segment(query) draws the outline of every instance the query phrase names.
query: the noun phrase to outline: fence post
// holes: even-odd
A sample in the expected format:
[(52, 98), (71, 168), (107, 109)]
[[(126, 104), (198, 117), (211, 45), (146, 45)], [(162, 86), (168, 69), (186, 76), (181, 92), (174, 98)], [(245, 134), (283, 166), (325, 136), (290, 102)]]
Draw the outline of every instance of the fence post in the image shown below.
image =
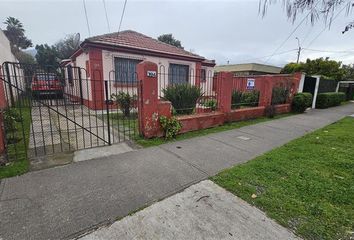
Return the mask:
[(144, 61), (137, 65), (137, 74), (139, 81), (139, 90), (138, 94), (139, 100), (138, 107), (139, 133), (146, 138), (150, 138), (158, 135), (159, 129), (160, 129), (159, 125), (158, 100), (158, 79), (157, 66), (155, 63)]
[(273, 84), (271, 77), (267, 76), (266, 76), (261, 79), (260, 79), (262, 86), (260, 90), (259, 102), (259, 106), (263, 106), (265, 107), (271, 105)]
[(233, 73), (229, 72), (219, 72), (216, 77), (217, 85), (216, 89), (217, 95), (218, 108), (220, 112), (227, 113), (231, 113), (232, 89)]

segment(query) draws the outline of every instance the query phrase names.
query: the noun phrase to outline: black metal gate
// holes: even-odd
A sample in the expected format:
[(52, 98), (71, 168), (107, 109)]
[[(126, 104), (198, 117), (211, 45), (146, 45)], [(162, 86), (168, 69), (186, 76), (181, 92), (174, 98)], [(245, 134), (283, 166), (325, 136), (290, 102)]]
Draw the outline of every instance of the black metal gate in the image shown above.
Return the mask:
[(22, 157), (32, 157), (108, 145), (134, 139), (137, 134), (137, 107), (136, 103), (137, 95), (136, 82), (120, 80), (119, 85), (115, 79), (115, 71), (109, 73), (108, 79), (103, 79), (104, 73), (95, 71), (90, 72), (85, 69), (71, 66), (63, 67), (42, 67), (35, 65), (27, 65), (16, 63), (6, 62), (1, 65), (0, 78), (0, 106), (2, 110), (3, 128), (5, 139), (6, 152), (8, 160), (15, 160)]
[(304, 83), (303, 92), (307, 92), (312, 94), (313, 96), (315, 91), (316, 85), (316, 83), (317, 79), (313, 77), (306, 76), (305, 79)]

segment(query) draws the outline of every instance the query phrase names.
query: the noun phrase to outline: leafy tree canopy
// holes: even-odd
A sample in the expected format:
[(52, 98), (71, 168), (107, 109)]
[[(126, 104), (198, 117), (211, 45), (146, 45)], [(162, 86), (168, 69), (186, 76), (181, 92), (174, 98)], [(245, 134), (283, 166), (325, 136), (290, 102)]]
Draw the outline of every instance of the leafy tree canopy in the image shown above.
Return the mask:
[[(352, 9), (354, 6), (353, 0), (282, 0), (284, 8), (287, 14), (288, 18), (294, 22), (299, 14), (300, 13), (305, 13), (310, 19), (312, 23), (318, 20), (322, 19), (326, 24), (330, 25), (335, 16), (340, 13), (344, 10), (347, 15), (353, 13)], [(267, 9), (269, 5), (279, 2), (279, 0), (259, 0), (259, 12), (264, 16), (266, 15)], [(343, 33), (347, 32), (354, 27), (354, 20), (344, 27)]]
[(73, 53), (78, 49), (80, 42), (80, 41), (76, 36), (78, 35), (74, 34), (70, 34), (65, 37), (65, 38), (58, 41), (54, 46), (56, 49), (58, 53), (58, 58), (62, 59), (66, 59), (70, 58)]
[(327, 58), (320, 58), (312, 60), (307, 58), (306, 62), (294, 63), (290, 63), (284, 66), (283, 70), (282, 68), (282, 73), (289, 73), (300, 72), (298, 71), (304, 72), (310, 75), (320, 75), (326, 77), (330, 79), (338, 80), (344, 80), (347, 76), (348, 70), (347, 72), (346, 68), (342, 67), (342, 63), (334, 60), (330, 60), (327, 56)]
[(183, 46), (182, 46), (180, 41), (174, 38), (172, 34), (162, 34), (164, 35), (160, 35), (158, 38), (159, 41), (163, 42), (168, 44), (179, 48), (184, 49)]
[(21, 49), (25, 49), (29, 47), (33, 46), (32, 41), (25, 36), (25, 31), (22, 23), (16, 18), (12, 17), (8, 17), (4, 23), (6, 26), (6, 30), (5, 28), (4, 33), (9, 40), (11, 45), (12, 49), (20, 50)]
[(43, 44), (39, 45), (36, 45), (35, 49), (37, 50), (37, 53), (35, 57), (37, 61), (38, 64), (44, 67), (47, 66), (52, 66), (54, 67), (59, 65), (60, 60), (58, 56), (60, 55), (55, 47), (56, 46), (50, 46), (47, 44)]

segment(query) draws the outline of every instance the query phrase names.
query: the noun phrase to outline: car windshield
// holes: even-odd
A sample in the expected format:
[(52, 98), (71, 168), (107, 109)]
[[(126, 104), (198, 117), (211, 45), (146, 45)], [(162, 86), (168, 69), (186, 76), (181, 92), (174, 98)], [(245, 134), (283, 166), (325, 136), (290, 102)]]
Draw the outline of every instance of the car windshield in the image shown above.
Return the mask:
[(49, 81), (56, 80), (56, 75), (52, 74), (37, 74), (36, 77), (37, 80), (45, 80)]

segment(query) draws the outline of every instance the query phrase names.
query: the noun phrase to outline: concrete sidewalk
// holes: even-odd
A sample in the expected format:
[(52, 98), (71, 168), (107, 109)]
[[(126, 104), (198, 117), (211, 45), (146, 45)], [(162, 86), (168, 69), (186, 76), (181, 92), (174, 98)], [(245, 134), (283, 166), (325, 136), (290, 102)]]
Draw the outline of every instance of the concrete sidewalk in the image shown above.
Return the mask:
[(93, 228), (110, 223), (134, 210), (180, 191), (191, 185), (209, 177), (224, 169), (249, 160), (263, 153), (288, 142), (307, 133), (332, 123), (354, 112), (354, 103), (325, 110), (313, 110), (305, 114), (293, 116), (238, 129), (183, 141), (166, 144), (161, 146), (124, 153), (116, 156), (111, 156), (30, 173), (21, 176), (2, 180), (0, 186), (0, 239), (66, 239), (74, 237)]

